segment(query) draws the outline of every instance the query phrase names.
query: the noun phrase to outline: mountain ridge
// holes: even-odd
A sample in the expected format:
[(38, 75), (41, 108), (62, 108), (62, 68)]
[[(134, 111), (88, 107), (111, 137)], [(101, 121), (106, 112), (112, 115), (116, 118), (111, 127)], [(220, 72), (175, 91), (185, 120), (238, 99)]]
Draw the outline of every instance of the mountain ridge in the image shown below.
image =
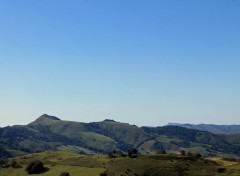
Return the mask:
[(183, 127), (188, 128), (199, 130), (206, 131), (213, 133), (222, 134), (240, 134), (240, 125), (235, 124), (231, 125), (221, 125), (211, 124), (207, 124), (201, 123), (203, 124), (193, 124), (187, 123), (183, 124), (179, 123), (168, 123), (167, 126), (179, 126)]
[(126, 151), (131, 148), (136, 148), (141, 153), (155, 153), (160, 150), (166, 150), (175, 153), (181, 150), (185, 150), (191, 152), (199, 152), (206, 156), (240, 156), (240, 135), (232, 135), (214, 134), (206, 131), (198, 130), (177, 126), (149, 127), (139, 127), (125, 123), (117, 122), (113, 120), (106, 120), (99, 122), (92, 122), (88, 123), (69, 121), (64, 121), (57, 117), (44, 114), (28, 125), (20, 125), (9, 127), (0, 128), (0, 157), (9, 157), (36, 152), (42, 152), (47, 150), (58, 151), (65, 151), (82, 154), (91, 155), (99, 153), (107, 153), (114, 150), (119, 151)]

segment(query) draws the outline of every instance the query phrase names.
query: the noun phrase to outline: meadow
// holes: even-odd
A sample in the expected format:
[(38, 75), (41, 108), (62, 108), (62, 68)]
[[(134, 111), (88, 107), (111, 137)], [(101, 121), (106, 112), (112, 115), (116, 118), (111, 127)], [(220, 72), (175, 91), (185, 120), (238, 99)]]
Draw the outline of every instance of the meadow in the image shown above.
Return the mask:
[(185, 176), (218, 176), (216, 175), (225, 176), (235, 176), (240, 174), (240, 163), (237, 161), (231, 161), (218, 158), (204, 159), (202, 158), (198, 159), (194, 157), (185, 156), (181, 156), (173, 154), (148, 154), (135, 156), (137, 158), (122, 157), (115, 153), (112, 159), (107, 155), (99, 155), (89, 156), (63, 152), (57, 152), (47, 151), (45, 152), (26, 155), (9, 159), (7, 163), (12, 163), (14, 160), (21, 168), (14, 168), (10, 166), (6, 168), (0, 168), (0, 176), (26, 176), (30, 175), (25, 171), (26, 166), (31, 162), (38, 160), (43, 162), (46, 169), (46, 171), (40, 174), (31, 174), (31, 175), (46, 176), (59, 176), (63, 172), (68, 172), (72, 176), (105, 176), (103, 175), (112, 176)]

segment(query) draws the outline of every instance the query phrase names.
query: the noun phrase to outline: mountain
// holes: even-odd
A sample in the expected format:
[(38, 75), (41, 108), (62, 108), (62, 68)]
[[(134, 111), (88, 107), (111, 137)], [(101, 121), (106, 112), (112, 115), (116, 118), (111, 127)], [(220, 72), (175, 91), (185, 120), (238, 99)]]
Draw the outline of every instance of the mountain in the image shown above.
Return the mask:
[(187, 151), (196, 152), (200, 152), (204, 155), (209, 156), (236, 156), (240, 157), (240, 135), (234, 134), (236, 135), (214, 134), (206, 131), (202, 131), (178, 126), (150, 127), (139, 127), (125, 123), (122, 123), (111, 120), (106, 120), (99, 122), (84, 123), (80, 122), (66, 121), (60, 119), (56, 117), (44, 114), (28, 125), (18, 125), (10, 127), (0, 128), (0, 158), (8, 157), (49, 150), (56, 151), (64, 151), (89, 155), (100, 153), (107, 153), (114, 150), (126, 151), (131, 148), (136, 148), (141, 153), (156, 153), (157, 151), (165, 149), (169, 152), (176, 152), (183, 149)]
[(207, 124), (196, 124), (198, 125), (190, 124), (173, 123), (169, 123), (168, 126), (178, 126), (194, 129), (203, 131), (207, 131), (212, 133), (223, 134), (240, 134), (240, 125), (223, 125)]
[(45, 125), (52, 122), (53, 120), (53, 122), (58, 120), (58, 121), (62, 120), (54, 116), (46, 115), (48, 114), (44, 114), (41, 116), (33, 122), (28, 125), (38, 125), (42, 124)]

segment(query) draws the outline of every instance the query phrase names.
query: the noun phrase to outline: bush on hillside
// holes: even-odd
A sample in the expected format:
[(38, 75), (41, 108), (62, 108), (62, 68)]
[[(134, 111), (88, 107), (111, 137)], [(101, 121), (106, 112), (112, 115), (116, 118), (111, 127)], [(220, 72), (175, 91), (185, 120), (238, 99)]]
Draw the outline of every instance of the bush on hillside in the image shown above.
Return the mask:
[(114, 158), (114, 154), (111, 152), (109, 152), (108, 155), (109, 158)]
[(182, 156), (185, 156), (186, 154), (185, 150), (181, 150), (180, 152)]
[(120, 151), (119, 152), (119, 156), (124, 157), (128, 156), (124, 153), (125, 152)]
[(138, 152), (136, 148), (131, 148), (133, 149), (128, 150), (128, 153), (137, 154)]
[(27, 173), (28, 171), (28, 174), (38, 174), (44, 172), (45, 169), (43, 163), (40, 161), (34, 161), (30, 163), (29, 163), (26, 168), (27, 169), (25, 169)]
[(202, 156), (200, 153), (196, 153), (195, 156), (198, 160), (199, 159), (203, 157)]
[(100, 176), (107, 176), (107, 173), (105, 172), (101, 173), (100, 172)]
[(167, 153), (166, 150), (160, 150), (156, 153), (159, 154), (166, 154)]
[(137, 150), (136, 148), (131, 148), (133, 149), (128, 150), (128, 157), (132, 158), (136, 158), (137, 156), (138, 151)]
[(14, 160), (12, 160), (10, 164), (11, 167), (17, 169), (18, 168), (22, 168), (22, 166), (21, 166)]
[(224, 173), (226, 170), (226, 168), (218, 168), (217, 172), (220, 173)]
[(8, 159), (0, 159), (0, 168), (5, 168), (9, 167), (8, 163)]
[(189, 152), (188, 151), (187, 156), (192, 157), (193, 155), (193, 153)]

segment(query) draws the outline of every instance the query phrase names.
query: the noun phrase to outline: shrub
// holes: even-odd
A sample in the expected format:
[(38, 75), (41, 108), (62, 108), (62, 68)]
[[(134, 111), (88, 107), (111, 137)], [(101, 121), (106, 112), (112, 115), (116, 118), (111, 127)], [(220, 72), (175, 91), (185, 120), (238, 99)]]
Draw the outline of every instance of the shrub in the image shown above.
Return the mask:
[(136, 148), (133, 148), (129, 150), (128, 151), (129, 154), (131, 152), (133, 154), (137, 154), (138, 152)]
[(11, 167), (16, 169), (17, 168), (21, 168), (23, 167), (18, 164), (17, 163), (15, 160), (12, 160), (10, 164)]
[(12, 160), (11, 165), (10, 163), (11, 167), (16, 168), (17, 164), (18, 163), (14, 160)]
[(160, 150), (156, 153), (159, 154), (166, 154), (166, 150)]
[(30, 163), (29, 163), (26, 168), (27, 169), (25, 169), (27, 173), (28, 171), (28, 174), (38, 174), (43, 172), (44, 170), (44, 166), (42, 162), (40, 161), (34, 161)]
[(107, 176), (106, 172), (102, 172), (104, 173), (100, 173), (100, 176)]
[(190, 152), (188, 152), (187, 156), (192, 157), (194, 155)]
[(125, 152), (120, 151), (119, 152), (119, 156), (124, 157), (128, 156), (124, 153)]
[(63, 172), (58, 176), (69, 176), (71, 175), (67, 172)]
[(0, 159), (0, 167), (5, 168), (9, 167), (8, 163), (8, 159)]
[(132, 158), (135, 157), (136, 157), (136, 155), (138, 152), (136, 148), (131, 148), (133, 149), (128, 150), (128, 157)]
[(109, 158), (114, 158), (114, 154), (111, 152), (109, 152), (108, 155)]
[(197, 153), (196, 155), (195, 153), (195, 157), (198, 159), (199, 159), (203, 156), (199, 153)]
[(132, 152), (128, 152), (128, 157), (131, 158), (132, 158), (133, 154)]
[(224, 173), (226, 170), (226, 168), (218, 168), (217, 172), (218, 170), (218, 173)]
[(187, 153), (183, 150), (180, 151), (182, 152), (180, 152), (182, 156), (185, 156), (186, 154)]

